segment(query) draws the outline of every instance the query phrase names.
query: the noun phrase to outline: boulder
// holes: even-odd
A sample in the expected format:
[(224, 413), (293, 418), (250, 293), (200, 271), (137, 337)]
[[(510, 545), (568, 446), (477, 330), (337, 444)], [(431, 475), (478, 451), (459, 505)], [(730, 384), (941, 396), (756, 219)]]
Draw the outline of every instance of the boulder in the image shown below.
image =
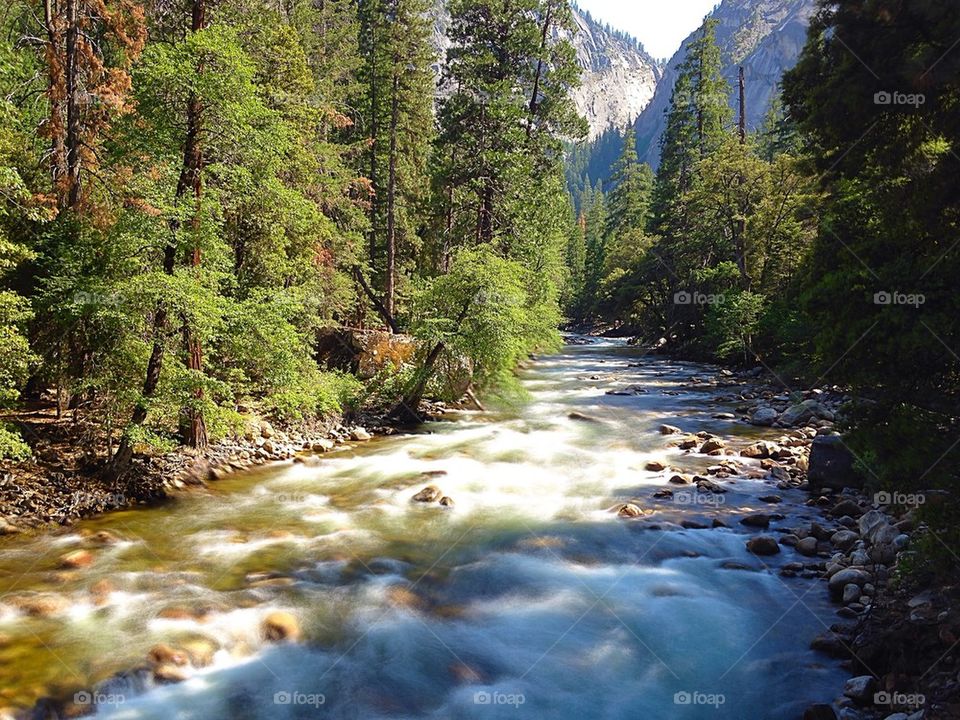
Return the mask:
[(754, 411), (754, 412), (750, 419), (750, 423), (756, 426), (762, 426), (766, 427), (771, 426), (777, 421), (779, 414), (774, 408), (767, 406), (762, 406)]
[(869, 574), (862, 570), (855, 568), (847, 568), (838, 571), (831, 576), (828, 582), (828, 586), (831, 593), (836, 597), (841, 597), (845, 587), (849, 584), (854, 584), (859, 587), (869, 583), (871, 579)]
[(334, 449), (336, 443), (332, 440), (327, 438), (320, 438), (312, 442), (310, 449), (314, 452), (328, 452)]
[(769, 527), (771, 516), (761, 513), (753, 513), (748, 515), (747, 515), (740, 520), (740, 523), (746, 526), (750, 527), (765, 528)]
[(719, 438), (710, 438), (701, 445), (699, 452), (705, 454), (709, 454), (720, 450), (724, 448), (725, 444), (723, 440)]
[(769, 458), (777, 449), (774, 444), (766, 441), (759, 441), (741, 449), (740, 456), (757, 459)]
[(644, 512), (639, 506), (633, 503), (627, 503), (620, 506), (617, 511), (618, 518), (634, 518), (643, 516)]
[(768, 556), (780, 553), (780, 547), (776, 539), (770, 536), (757, 536), (749, 540), (746, 544), (748, 551), (759, 556)]
[(802, 555), (809, 557), (816, 556), (818, 549), (818, 542), (816, 538), (811, 536), (801, 539), (796, 546), (797, 551)]
[(439, 503), (441, 506), (448, 507), (453, 507), (455, 504), (454, 500), (448, 496), (444, 496), (440, 498)]
[(849, 552), (860, 538), (858, 533), (848, 530), (840, 530), (832, 535), (830, 539), (831, 543), (837, 548), (843, 552)]
[(841, 501), (834, 506), (830, 512), (833, 517), (844, 517), (842, 516), (858, 517), (863, 514), (863, 510), (857, 503), (849, 499)]
[(263, 620), (260, 627), (262, 637), (269, 642), (297, 641), (300, 636), (300, 628), (296, 617), (291, 613), (284, 611), (272, 611)]
[(66, 569), (75, 569), (86, 568), (93, 564), (94, 560), (93, 554), (86, 550), (77, 550), (64, 554), (59, 561), (59, 567)]
[(659, 433), (665, 435), (674, 434), (678, 434), (683, 431), (678, 427), (667, 424), (661, 424), (659, 428)]
[(808, 479), (812, 492), (824, 488), (841, 489), (845, 487), (863, 488), (863, 478), (856, 469), (854, 456), (846, 446), (838, 435), (817, 436), (812, 442), (809, 460)]
[(667, 465), (661, 461), (653, 460), (655, 461), (650, 461), (645, 464), (645, 470), (653, 472), (660, 472), (666, 469)]
[(365, 429), (361, 427), (358, 427), (351, 430), (350, 435), (351, 440), (356, 441), (367, 441), (372, 439), (372, 435)]
[(861, 593), (861, 589), (856, 583), (850, 583), (843, 587), (842, 596), (842, 602), (846, 605), (854, 602), (860, 599)]
[(421, 490), (412, 497), (412, 502), (431, 503), (443, 498), (443, 493), (439, 488), (433, 485), (429, 485)]
[(148, 653), (147, 657), (151, 665), (158, 666), (168, 665), (179, 666), (185, 666), (189, 661), (187, 654), (183, 652), (179, 651), (164, 643), (160, 643), (152, 647)]
[(803, 424), (814, 418), (832, 421), (834, 418), (834, 414), (815, 399), (809, 399), (801, 402), (790, 407), (783, 413), (779, 417), (778, 424), (785, 426), (791, 426)]
[(877, 685), (874, 677), (870, 675), (864, 675), (849, 679), (844, 686), (843, 694), (859, 705), (868, 705), (872, 703), (874, 693)]

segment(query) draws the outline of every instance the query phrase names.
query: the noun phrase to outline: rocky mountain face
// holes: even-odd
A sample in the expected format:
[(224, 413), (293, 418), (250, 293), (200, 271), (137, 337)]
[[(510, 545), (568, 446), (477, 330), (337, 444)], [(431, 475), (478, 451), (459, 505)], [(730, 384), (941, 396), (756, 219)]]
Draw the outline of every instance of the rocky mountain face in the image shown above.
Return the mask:
[(651, 101), (663, 73), (660, 64), (645, 51), (638, 41), (594, 20), (589, 13), (574, 9), (574, 17), (578, 30), (571, 39), (577, 53), (577, 59), (583, 70), (581, 85), (572, 95), (578, 110), (589, 120), (591, 140), (608, 128), (624, 128), (636, 119)]
[[(590, 139), (595, 138), (608, 128), (625, 128), (638, 117), (653, 97), (662, 73), (662, 66), (645, 51), (640, 43), (633, 38), (593, 19), (590, 14), (574, 7), (574, 19), (577, 29), (570, 39), (576, 49), (577, 59), (583, 71), (581, 86), (572, 95), (578, 111), (586, 117), (590, 125)], [(434, 9), (434, 45), (438, 58), (436, 69), (439, 75), (449, 44), (446, 33), (450, 20), (444, 0), (437, 0)]]
[[(744, 66), (748, 129), (755, 129), (762, 121), (778, 88), (783, 73), (794, 66), (804, 45), (809, 20), (816, 8), (816, 0), (725, 0), (710, 14), (719, 21), (716, 33), (723, 60), (724, 75), (731, 87), (731, 107), (735, 105), (738, 67)], [(671, 93), (677, 76), (677, 68), (684, 58), (695, 33), (688, 37), (666, 65), (653, 97), (636, 122), (639, 156), (656, 168), (659, 160), (659, 143), (666, 124), (665, 112), (669, 107)]]

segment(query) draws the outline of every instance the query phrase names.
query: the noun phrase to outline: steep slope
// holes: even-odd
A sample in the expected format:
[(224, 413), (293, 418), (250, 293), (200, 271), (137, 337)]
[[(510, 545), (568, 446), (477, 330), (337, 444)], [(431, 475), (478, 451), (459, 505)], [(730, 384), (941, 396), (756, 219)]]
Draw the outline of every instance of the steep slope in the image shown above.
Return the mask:
[(590, 138), (595, 138), (609, 127), (624, 128), (638, 117), (653, 97), (662, 73), (661, 67), (635, 39), (594, 20), (589, 13), (576, 9), (573, 16), (579, 29), (571, 39), (576, 49), (578, 62), (583, 69), (582, 84), (572, 95), (577, 107), (590, 123)]
[[(662, 68), (643, 48), (637, 40), (593, 19), (589, 13), (574, 7), (574, 18), (577, 30), (570, 39), (576, 49), (577, 59), (583, 71), (581, 87), (573, 93), (573, 99), (579, 112), (586, 117), (590, 125), (590, 139), (595, 138), (609, 127), (624, 128), (636, 119), (651, 100), (661, 76)], [(449, 43), (446, 34), (450, 19), (444, 0), (438, 0), (434, 6), (434, 45), (438, 58), (436, 69), (440, 74)]]
[[(743, 65), (745, 73), (748, 129), (754, 129), (762, 122), (784, 72), (794, 66), (804, 45), (807, 27), (816, 5), (815, 0), (724, 0), (710, 15), (719, 21), (716, 33), (723, 60), (724, 75), (731, 86), (731, 107), (735, 102), (738, 67)], [(690, 34), (667, 64), (653, 98), (638, 119), (636, 127), (640, 157), (656, 168), (659, 160), (659, 141), (665, 126), (665, 112), (669, 107), (670, 97), (677, 75), (677, 67), (684, 59), (694, 34)]]

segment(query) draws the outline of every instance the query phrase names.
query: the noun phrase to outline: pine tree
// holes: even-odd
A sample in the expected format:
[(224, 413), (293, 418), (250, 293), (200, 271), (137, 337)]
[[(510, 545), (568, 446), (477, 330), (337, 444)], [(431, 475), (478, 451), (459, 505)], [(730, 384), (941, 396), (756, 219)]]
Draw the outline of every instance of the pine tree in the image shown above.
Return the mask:
[(645, 228), (648, 220), (650, 200), (654, 177), (651, 168), (646, 163), (640, 164), (637, 154), (635, 133), (632, 129), (625, 134), (623, 152), (614, 167), (611, 181), (612, 187), (607, 196), (607, 235), (615, 238), (631, 230)]
[(670, 107), (667, 112), (667, 125), (661, 140), (661, 157), (656, 179), (652, 204), (653, 233), (664, 235), (679, 233), (685, 213), (679, 202), (683, 195), (692, 186), (694, 164), (720, 145), (733, 116), (729, 106), (730, 88), (721, 75), (721, 57), (715, 39), (716, 19), (708, 18), (678, 68), (678, 76), (672, 92)]

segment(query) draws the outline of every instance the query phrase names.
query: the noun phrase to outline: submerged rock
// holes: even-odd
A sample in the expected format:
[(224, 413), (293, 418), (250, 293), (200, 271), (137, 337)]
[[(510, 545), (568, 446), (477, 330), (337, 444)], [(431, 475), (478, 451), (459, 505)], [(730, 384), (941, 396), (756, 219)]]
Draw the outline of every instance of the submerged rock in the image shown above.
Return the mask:
[(291, 613), (284, 611), (273, 611), (266, 616), (261, 623), (261, 634), (264, 639), (270, 642), (297, 641), (300, 636), (300, 630), (297, 618)]
[(617, 511), (618, 518), (635, 518), (643, 516), (645, 512), (639, 506), (633, 503), (627, 503), (620, 506)]
[(437, 487), (433, 485), (429, 485), (421, 490), (413, 496), (412, 501), (424, 503), (432, 503), (444, 497), (442, 491)]
[(776, 539), (770, 536), (758, 536), (747, 541), (746, 546), (748, 550), (755, 555), (762, 556), (768, 556), (780, 553), (780, 547)]

